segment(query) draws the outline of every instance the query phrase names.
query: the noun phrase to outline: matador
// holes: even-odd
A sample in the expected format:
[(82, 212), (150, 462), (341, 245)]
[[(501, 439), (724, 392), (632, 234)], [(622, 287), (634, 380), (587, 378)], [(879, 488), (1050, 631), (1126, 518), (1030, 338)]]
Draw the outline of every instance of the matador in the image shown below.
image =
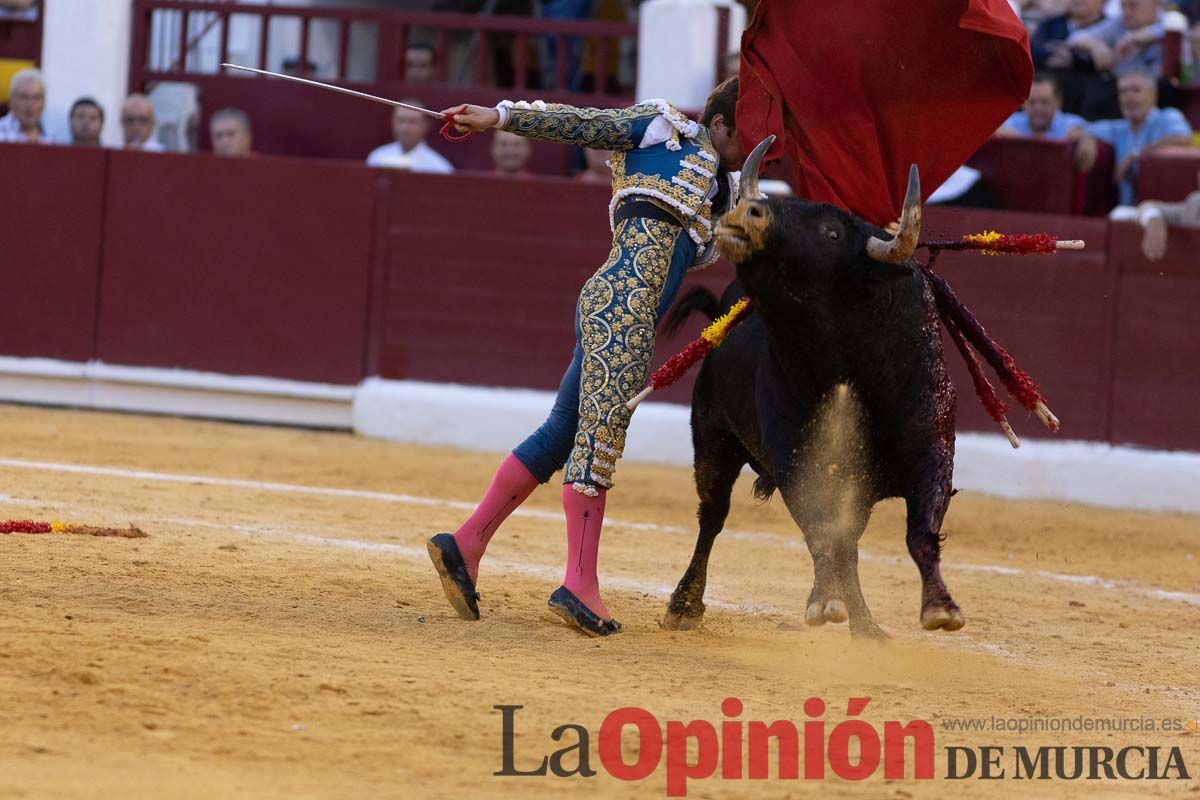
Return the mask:
[(446, 110), (460, 131), (482, 131), (493, 127), (533, 139), (614, 151), (611, 163), (613, 191), (609, 211), (613, 240), (608, 258), (584, 284), (575, 309), (575, 348), (547, 420), (502, 461), (477, 509), (455, 533), (439, 533), (429, 540), (428, 549), (450, 603), (463, 619), (479, 620), (477, 582), (479, 563), (490, 540), (502, 523), (535, 489), (563, 468), (562, 502), (566, 519), (568, 550), (564, 582), (549, 598), (550, 609), (587, 635), (604, 636), (621, 630), (601, 599), (596, 567), (607, 492), (613, 485), (614, 468), (624, 449), (631, 412), (625, 404), (645, 386), (654, 350), (656, 325), (673, 300), (686, 273), (717, 260), (713, 248), (714, 220), (736, 204), (743, 150), (734, 128), (739, 79), (733, 77), (712, 91), (699, 122), (690, 120), (665, 100), (647, 100), (625, 109), (592, 109), (540, 102), (501, 102), (495, 109), (469, 105)]

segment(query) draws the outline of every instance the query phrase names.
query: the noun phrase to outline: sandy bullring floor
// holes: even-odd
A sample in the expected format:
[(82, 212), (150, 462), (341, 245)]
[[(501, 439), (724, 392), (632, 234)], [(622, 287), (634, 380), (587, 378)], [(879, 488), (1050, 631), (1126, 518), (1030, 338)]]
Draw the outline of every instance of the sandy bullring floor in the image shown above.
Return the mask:
[[(0, 535), (0, 797), (160, 797), (663, 797), (664, 771), (638, 785), (609, 779), (500, 778), (500, 719), (494, 704), (521, 704), (516, 755), (523, 766), (554, 749), (548, 732), (561, 723), (576, 722), (596, 733), (605, 714), (622, 705), (644, 706), (660, 719), (721, 721), (720, 701), (730, 694), (743, 699), (746, 719), (803, 721), (802, 701), (815, 694), (830, 703), (829, 723), (842, 719), (847, 696), (871, 697), (870, 721), (928, 719), (937, 731), (939, 775), (946, 745), (1132, 744), (1181, 747), (1194, 776), (1200, 769), (1200, 735), (1173, 733), (961, 733), (942, 729), (945, 719), (999, 716), (1197, 719), (1200, 710), (1200, 518), (1118, 512), (1049, 503), (1015, 503), (961, 492), (948, 513), (944, 574), (969, 623), (955, 635), (918, 629), (919, 578), (904, 549), (902, 506), (881, 504), (863, 541), (862, 585), (876, 618), (895, 638), (885, 646), (851, 642), (845, 626), (795, 630), (812, 577), (808, 554), (778, 499), (759, 507), (740, 482), (729, 528), (714, 551), (706, 626), (693, 633), (665, 633), (656, 625), (693, 545), (694, 495), (688, 470), (622, 463), (600, 558), (609, 603), (626, 633), (600, 642), (569, 632), (545, 609), (546, 596), (559, 584), (564, 545), (556, 489), (542, 488), (496, 537), (481, 579), (483, 622), (461, 623), (444, 600), (422, 545), (429, 533), (454, 528), (490, 477), (496, 455), (397, 445), (340, 434), (169, 419), (0, 406), (0, 517), (141, 526), (150, 538), (136, 540), (24, 535)], [(707, 781), (691, 783), (691, 797), (1200, 796), (1197, 781), (1140, 783), (886, 782), (879, 775), (866, 783)]]

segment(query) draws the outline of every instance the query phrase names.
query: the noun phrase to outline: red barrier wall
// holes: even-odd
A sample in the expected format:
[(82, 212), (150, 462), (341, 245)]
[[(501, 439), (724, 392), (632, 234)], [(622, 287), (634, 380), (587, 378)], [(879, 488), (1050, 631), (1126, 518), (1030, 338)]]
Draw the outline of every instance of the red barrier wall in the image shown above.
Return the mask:
[[(929, 207), (924, 215), (923, 238), (953, 238), (986, 230), (1051, 233), (1062, 238), (1079, 238), (1088, 242), (1085, 251), (1066, 251), (1053, 256), (989, 256), (976, 253), (942, 253), (935, 269), (949, 280), (961, 300), (977, 314), (995, 340), (1040, 384), (1051, 408), (1063, 423), (1062, 438), (1102, 440), (1108, 438), (1110, 410), (1112, 298), (1115, 275), (1106, 257), (1107, 220), (1075, 217), (1036, 217), (1021, 213)], [(989, 431), (999, 430), (974, 396), (971, 380), (954, 345), (943, 337), (958, 393), (960, 427)], [(1045, 430), (1023, 410), (1010, 400), (1010, 418), (1019, 436), (1045, 436)], [(989, 369), (993, 382), (1003, 391)]]
[(3, 189), (0, 193), (0, 219), (4, 219), (4, 232), (0, 246), (0, 301), (0, 354), (85, 361), (94, 356), (98, 269), (101, 245), (106, 159), (102, 151), (12, 144), (0, 146), (0, 173), (3, 177)]
[(369, 259), (373, 213), (371, 171), (351, 165), (271, 159), (232, 160), (206, 156), (168, 156), (117, 151), (110, 156), (97, 356), (108, 363), (179, 367), (204, 371), (263, 375), (332, 383), (355, 383), (363, 376)]
[(1137, 187), (1138, 200), (1159, 200), (1171, 202), (1182, 201), (1187, 195), (1200, 189), (1200, 151), (1193, 148), (1168, 148), (1158, 151), (1150, 151), (1144, 154), (1140, 160)]
[[(386, 299), (380, 332), (382, 343), (378, 372), (384, 377), (556, 390), (573, 350), (574, 302), (583, 283), (606, 259), (611, 244), (606, 216), (611, 190), (606, 186), (582, 185), (566, 179), (513, 181), (487, 176), (452, 176), (433, 178), (399, 173), (394, 178), (386, 260)], [(734, 274), (731, 265), (692, 274), (684, 289), (700, 280), (719, 294)], [(702, 323), (698, 317), (678, 337), (659, 342), (659, 363), (696, 335)], [(655, 398), (689, 402), (691, 378)]]
[[(7, 222), (0, 279), (6, 313), (0, 316), (0, 355), (47, 357), (352, 384), (366, 376), (555, 389), (571, 352), (574, 303), (580, 287), (608, 254), (607, 189), (560, 179), (504, 180), (485, 175), (427, 176), (340, 163), (263, 158), (240, 160), (0, 144), (0, 172), (7, 180), (0, 207)], [(1139, 254), (1140, 229), (1095, 219), (930, 207), (924, 216), (926, 238), (949, 238), (978, 230), (1039, 231), (1088, 240), (1088, 249), (1045, 259), (944, 253), (937, 266), (1001, 344), (1038, 380), (1063, 423), (1062, 437), (1200, 450), (1199, 339), (1193, 335), (1192, 312), (1200, 303), (1200, 275), (1194, 267), (1200, 232), (1172, 231), (1168, 260), (1150, 265)], [(978, 405), (956, 352), (948, 355), (960, 393), (960, 428), (996, 430)], [(733, 275), (730, 265), (720, 264), (688, 277), (720, 292)], [(695, 317), (675, 341), (659, 341), (658, 364), (697, 334), (702, 321)], [(1018, 408), (1010, 414), (1021, 436), (1039, 435), (1040, 428)], [(687, 403), (690, 383), (685, 381), (657, 398)]]
[(1113, 224), (1111, 239), (1111, 260), (1120, 277), (1116, 297), (1119, 309), (1116, 320), (1114, 340), (1115, 371), (1112, 382), (1112, 441), (1170, 449), (1200, 450), (1200, 338), (1196, 331), (1197, 310), (1200, 306), (1200, 274), (1195, 253), (1200, 252), (1200, 230), (1170, 230), (1167, 257), (1158, 262), (1147, 262), (1140, 253), (1141, 229), (1134, 224)]
[(1114, 162), (1114, 151), (1107, 143), (1099, 142), (1096, 163), (1088, 174), (1078, 173), (1074, 163), (1074, 142), (1017, 136), (1013, 137), (992, 137), (969, 159), (968, 164), (981, 172), (984, 184), (994, 197), (999, 208), (1049, 214), (1085, 214), (1091, 216), (1105, 216), (1117, 202), (1117, 191), (1111, 180)]

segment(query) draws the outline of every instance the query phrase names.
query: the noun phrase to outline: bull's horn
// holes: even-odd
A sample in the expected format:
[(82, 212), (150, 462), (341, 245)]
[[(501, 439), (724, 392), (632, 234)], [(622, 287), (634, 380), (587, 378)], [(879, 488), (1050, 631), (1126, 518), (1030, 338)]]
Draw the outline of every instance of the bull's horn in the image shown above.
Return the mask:
[(740, 188), (739, 193), (741, 198), (757, 200), (760, 196), (759, 185), (759, 173), (764, 155), (770, 148), (776, 139), (776, 135), (769, 135), (758, 144), (747, 158), (742, 168), (740, 178)]
[(892, 264), (901, 264), (910, 257), (915, 249), (919, 239), (921, 223), (921, 199), (919, 174), (917, 165), (913, 164), (910, 168), (908, 186), (898, 232), (890, 242), (872, 236), (867, 243), (867, 253), (873, 259), (880, 262)]

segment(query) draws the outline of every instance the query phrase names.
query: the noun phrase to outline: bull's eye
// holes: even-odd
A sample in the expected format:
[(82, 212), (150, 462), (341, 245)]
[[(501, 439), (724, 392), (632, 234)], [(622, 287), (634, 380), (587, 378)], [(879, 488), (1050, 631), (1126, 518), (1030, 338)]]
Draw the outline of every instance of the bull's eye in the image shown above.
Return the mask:
[(832, 229), (827, 229), (826, 234), (827, 238), (831, 241), (836, 241), (840, 238), (839, 234), (836, 230)]
[(764, 210), (760, 206), (756, 205), (751, 205), (748, 210), (748, 214), (752, 217), (757, 218), (762, 218), (765, 214)]

